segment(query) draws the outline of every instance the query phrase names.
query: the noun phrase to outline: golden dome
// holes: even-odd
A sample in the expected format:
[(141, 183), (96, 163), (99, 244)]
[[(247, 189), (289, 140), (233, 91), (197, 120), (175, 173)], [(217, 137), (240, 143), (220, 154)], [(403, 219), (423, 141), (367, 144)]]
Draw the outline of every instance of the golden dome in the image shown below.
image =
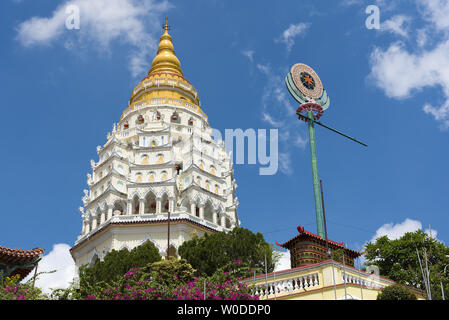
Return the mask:
[(169, 28), (166, 17), (163, 35), (160, 37), (160, 41), (158, 49), (157, 54), (152, 63), (152, 66), (148, 74), (149, 75), (153, 73), (160, 72), (166, 72), (178, 74), (182, 76), (183, 74), (181, 68), (180, 60), (176, 57), (171, 37), (168, 32)]

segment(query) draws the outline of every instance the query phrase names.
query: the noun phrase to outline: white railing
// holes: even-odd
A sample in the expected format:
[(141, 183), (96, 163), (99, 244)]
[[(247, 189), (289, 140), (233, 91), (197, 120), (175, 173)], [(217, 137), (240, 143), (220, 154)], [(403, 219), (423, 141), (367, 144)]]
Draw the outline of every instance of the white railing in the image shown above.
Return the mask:
[(150, 105), (164, 104), (165, 102), (165, 98), (154, 98), (150, 99)]
[(346, 273), (342, 273), (342, 283), (360, 285), (376, 289), (383, 289), (385, 286), (373, 281), (365, 280), (360, 278), (360, 276), (357, 276)]
[(134, 109), (137, 110), (143, 107), (148, 104), (148, 102), (144, 100), (144, 101), (139, 102), (134, 104)]
[(133, 92), (134, 94), (139, 91), (142, 87), (142, 84), (139, 84), (134, 90)]
[(275, 281), (272, 279), (268, 280), (267, 285), (264, 283), (256, 285), (253, 293), (258, 296), (262, 298), (271, 298), (277, 295), (284, 295), (296, 293), (304, 292), (320, 285), (318, 273), (311, 273), (305, 275), (292, 277), (292, 278)]
[(190, 91), (191, 90), (191, 86), (185, 83), (180, 81), (179, 84), (179, 86), (186, 90)]
[(168, 103), (169, 105), (182, 106), (182, 101), (178, 99), (169, 98), (168, 101)]

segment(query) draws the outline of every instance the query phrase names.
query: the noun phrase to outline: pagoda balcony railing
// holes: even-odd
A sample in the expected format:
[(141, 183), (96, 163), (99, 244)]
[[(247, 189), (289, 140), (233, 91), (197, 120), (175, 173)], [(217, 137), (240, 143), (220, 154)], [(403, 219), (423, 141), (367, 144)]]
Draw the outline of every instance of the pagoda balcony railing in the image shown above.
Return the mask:
[(261, 299), (269, 299), (274, 298), (277, 296), (281, 296), (309, 291), (320, 286), (320, 281), (318, 273), (311, 273), (302, 275), (276, 281), (276, 280), (271, 279), (265, 283), (257, 284), (253, 290), (253, 294), (257, 295)]
[(128, 108), (123, 114), (122, 119), (127, 117), (131, 113), (144, 108), (151, 106), (160, 106), (165, 104), (171, 106), (176, 106), (183, 107), (193, 112), (197, 113), (201, 115), (205, 118), (208, 119), (206, 115), (201, 109), (200, 107), (191, 103), (177, 99), (171, 98), (152, 98), (152, 99), (140, 101), (134, 104), (133, 108)]
[[(98, 231), (108, 225), (112, 223), (135, 222), (143, 222), (147, 221), (150, 222), (155, 221), (168, 220), (168, 213), (146, 213), (142, 214), (118, 215), (106, 220), (102, 223), (98, 225), (87, 234), (82, 235), (78, 236), (76, 243), (78, 243), (89, 236), (93, 233)], [(214, 230), (219, 231), (228, 230), (218, 225), (185, 212), (178, 212), (174, 211), (176, 212), (170, 214), (170, 219), (186, 219), (208, 227)]]
[(195, 98), (197, 96), (197, 92), (193, 87), (193, 86), (184, 82), (179, 80), (173, 79), (158, 78), (158, 79), (151, 80), (147, 80), (142, 83), (141, 83), (133, 90), (133, 94), (135, 94), (142, 90), (144, 90), (151, 87), (158, 87), (162, 85), (172, 86), (173, 87), (175, 86), (180, 87), (185, 90), (192, 93)]

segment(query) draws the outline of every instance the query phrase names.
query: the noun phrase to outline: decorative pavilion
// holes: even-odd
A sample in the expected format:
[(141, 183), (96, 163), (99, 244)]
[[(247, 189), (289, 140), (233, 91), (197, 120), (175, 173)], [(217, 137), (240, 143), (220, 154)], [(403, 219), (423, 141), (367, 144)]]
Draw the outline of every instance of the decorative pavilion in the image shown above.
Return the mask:
[(297, 229), (299, 234), (293, 238), (282, 244), (276, 243), (278, 245), (290, 251), (291, 263), (291, 267), (295, 268), (300, 266), (318, 263), (329, 259), (327, 251), (330, 250), (335, 260), (348, 266), (354, 267), (354, 260), (361, 255), (361, 253), (344, 247), (344, 243), (342, 242), (338, 243), (328, 239), (326, 244), (326, 240), (318, 235), (304, 229), (304, 226), (298, 226)]

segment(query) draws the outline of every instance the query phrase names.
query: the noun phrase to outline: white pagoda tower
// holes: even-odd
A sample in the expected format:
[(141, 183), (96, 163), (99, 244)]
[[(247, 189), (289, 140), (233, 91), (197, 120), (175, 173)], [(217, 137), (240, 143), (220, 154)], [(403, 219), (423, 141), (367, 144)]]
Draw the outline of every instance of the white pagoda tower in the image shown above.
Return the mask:
[(98, 161), (91, 160), (92, 173), (87, 174), (88, 190), (84, 190), (83, 205), (80, 209), (82, 220), (82, 230), (70, 252), (78, 267), (103, 259), (106, 253), (113, 249), (131, 249), (147, 241), (153, 242), (162, 256), (166, 255), (168, 243), (168, 215), (170, 211), (170, 255), (175, 254), (178, 247), (195, 234), (201, 236), (207, 233), (230, 230), (239, 225), (237, 214), (238, 201), (234, 194), (237, 186), (234, 179), (232, 161), (226, 152), (222, 141), (216, 142), (211, 137), (212, 130), (207, 117), (201, 108), (197, 91), (183, 75), (179, 61), (175, 54), (167, 22), (149, 73), (133, 90), (128, 106), (124, 111), (118, 123), (113, 125), (113, 129), (103, 147), (97, 146)]

